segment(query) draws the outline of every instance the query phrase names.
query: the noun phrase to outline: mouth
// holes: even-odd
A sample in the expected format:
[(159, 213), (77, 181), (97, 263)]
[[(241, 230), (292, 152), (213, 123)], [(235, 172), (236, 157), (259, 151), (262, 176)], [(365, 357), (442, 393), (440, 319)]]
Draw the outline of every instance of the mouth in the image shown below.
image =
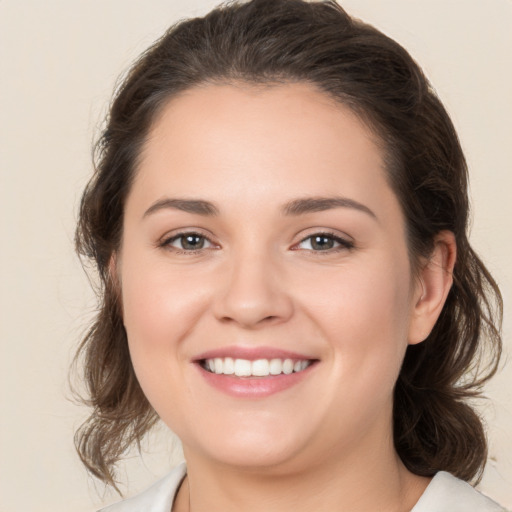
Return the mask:
[(243, 378), (262, 378), (283, 375), (290, 375), (294, 373), (300, 373), (304, 371), (313, 364), (317, 360), (307, 359), (276, 358), (268, 359), (259, 359), (253, 360), (228, 357), (216, 357), (199, 360), (199, 365), (206, 371), (213, 374), (220, 375), (233, 376)]
[(251, 348), (234, 346), (201, 354), (195, 360), (195, 365), (205, 382), (214, 389), (237, 399), (262, 399), (294, 387), (304, 381), (309, 381), (320, 361), (319, 359), (309, 358), (305, 355), (267, 347)]
[(236, 398), (245, 399), (259, 399), (268, 397), (294, 387), (304, 381), (309, 381), (312, 375), (316, 373), (315, 369), (319, 366), (320, 360), (309, 355), (289, 351), (270, 346), (251, 347), (238, 345), (231, 345), (199, 354), (192, 361), (198, 370), (201, 377), (211, 388)]

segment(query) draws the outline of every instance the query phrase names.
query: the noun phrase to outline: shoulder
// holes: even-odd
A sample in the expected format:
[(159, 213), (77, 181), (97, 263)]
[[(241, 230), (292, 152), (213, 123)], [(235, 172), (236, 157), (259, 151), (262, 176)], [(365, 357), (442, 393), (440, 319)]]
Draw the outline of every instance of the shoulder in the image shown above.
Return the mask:
[(441, 471), (436, 474), (420, 499), (411, 512), (505, 512), (505, 509), (493, 501), (476, 490), (466, 482), (457, 478), (446, 472)]
[(149, 488), (141, 493), (133, 497), (114, 504), (102, 509), (97, 512), (139, 512), (142, 510), (154, 512), (168, 512), (171, 508), (178, 489), (186, 473), (186, 466), (183, 462), (167, 475), (158, 481)]

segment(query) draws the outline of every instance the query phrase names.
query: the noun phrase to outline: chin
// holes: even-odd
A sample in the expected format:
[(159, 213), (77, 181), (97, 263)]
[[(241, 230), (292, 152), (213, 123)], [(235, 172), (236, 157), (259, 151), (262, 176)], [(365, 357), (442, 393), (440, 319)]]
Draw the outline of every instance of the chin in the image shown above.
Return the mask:
[(273, 475), (288, 474), (292, 468), (297, 472), (299, 464), (296, 459), (298, 450), (289, 448), (277, 447), (248, 446), (240, 447), (236, 446), (231, 450), (227, 449), (221, 453), (216, 451), (209, 456), (220, 464), (234, 468), (239, 471), (243, 471), (255, 473), (265, 472), (266, 475), (270, 471)]
[(241, 470), (253, 471), (274, 469), (274, 472), (279, 472), (279, 468), (293, 467), (295, 470), (299, 455), (308, 444), (297, 431), (295, 436), (289, 427), (284, 431), (276, 427), (275, 423), (268, 428), (255, 421), (248, 429), (240, 425), (235, 429), (226, 427), (223, 432), (212, 436), (216, 429), (211, 429), (209, 436), (198, 436), (202, 441), (200, 446), (196, 445), (190, 449), (185, 435), (182, 441), (184, 446), (185, 456), (192, 451), (201, 452), (201, 456), (220, 464), (235, 467)]

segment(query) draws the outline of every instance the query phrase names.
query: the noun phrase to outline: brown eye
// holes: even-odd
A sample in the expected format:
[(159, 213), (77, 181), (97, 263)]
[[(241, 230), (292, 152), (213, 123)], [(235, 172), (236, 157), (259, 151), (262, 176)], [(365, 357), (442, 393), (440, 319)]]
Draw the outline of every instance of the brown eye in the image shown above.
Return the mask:
[(321, 235), (317, 236), (315, 236), (311, 237), (311, 245), (314, 250), (321, 250), (330, 249), (334, 247), (335, 243), (334, 239), (332, 237)]
[(194, 250), (203, 248), (205, 241), (204, 237), (198, 235), (192, 234), (187, 235), (183, 235), (178, 238), (181, 242), (182, 248), (186, 250)]
[(172, 247), (172, 248), (184, 251), (194, 251), (203, 249), (212, 246), (212, 243), (204, 236), (200, 234), (191, 232), (189, 233), (181, 233), (165, 241), (162, 245), (166, 247)]

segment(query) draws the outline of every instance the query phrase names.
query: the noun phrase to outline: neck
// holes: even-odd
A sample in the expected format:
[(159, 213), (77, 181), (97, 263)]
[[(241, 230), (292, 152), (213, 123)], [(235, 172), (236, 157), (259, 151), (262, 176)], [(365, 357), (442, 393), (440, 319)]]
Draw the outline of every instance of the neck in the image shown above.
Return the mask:
[(410, 511), (423, 493), (430, 480), (410, 473), (402, 464), (393, 447), (391, 439), (381, 440), (376, 444), (370, 443), (365, 451), (338, 453), (331, 457), (317, 457), (322, 463), (305, 465), (297, 461), (285, 468), (247, 468), (233, 467), (200, 457), (185, 450), (188, 469), (187, 477), (178, 494), (173, 512), (194, 512), (207, 510), (211, 512), (260, 512), (307, 511), (328, 512), (349, 510), (353, 512), (365, 512), (369, 510), (378, 510), (382, 512), (401, 512)]

